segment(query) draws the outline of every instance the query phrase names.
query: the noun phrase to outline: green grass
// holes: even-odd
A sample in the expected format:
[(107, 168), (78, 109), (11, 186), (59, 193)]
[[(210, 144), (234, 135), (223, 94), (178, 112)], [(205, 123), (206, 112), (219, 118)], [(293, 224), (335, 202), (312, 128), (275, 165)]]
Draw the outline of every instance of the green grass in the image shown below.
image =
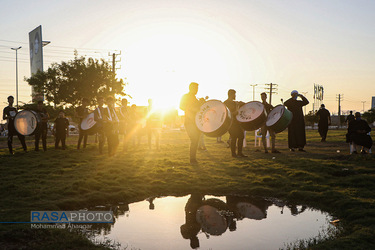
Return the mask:
[[(289, 152), (287, 148), (287, 132), (277, 134), (277, 147), (283, 154), (265, 154), (254, 147), (254, 135), (251, 131), (247, 137), (248, 145), (244, 151), (250, 158), (234, 159), (230, 157), (230, 150), (223, 145), (216, 143), (216, 138), (206, 138), (207, 152), (198, 152), (199, 165), (189, 165), (189, 140), (185, 132), (177, 131), (163, 131), (161, 141), (161, 150), (148, 150), (145, 136), (139, 148), (131, 146), (127, 152), (123, 153), (121, 143), (117, 156), (110, 158), (106, 155), (99, 155), (93, 136), (89, 138), (88, 148), (79, 151), (75, 149), (76, 136), (68, 137), (69, 147), (66, 151), (52, 149), (52, 137), (47, 152), (34, 152), (32, 146), (26, 154), (18, 147), (15, 156), (9, 156), (4, 139), (0, 141), (0, 190), (1, 194), (0, 213), (0, 221), (30, 221), (30, 211), (41, 210), (73, 210), (107, 204), (128, 203), (141, 200), (151, 196), (170, 195), (185, 195), (198, 192), (215, 195), (241, 194), (274, 197), (306, 205), (326, 211), (339, 218), (344, 229), (337, 238), (314, 243), (310, 248), (323, 249), (374, 249), (375, 217), (375, 155), (349, 155), (349, 147), (345, 142), (345, 131), (339, 130), (329, 131), (327, 143), (320, 143), (318, 131), (307, 131), (308, 144), (306, 147), (307, 153)], [(1, 225), (0, 240), (7, 246), (27, 246), (27, 239), (37, 233), (41, 240), (30, 243), (29, 248), (36, 246), (53, 246), (58, 249), (71, 249), (72, 245), (81, 244), (79, 248), (87, 248), (94, 247), (78, 236), (71, 237), (69, 233), (63, 230), (30, 230), (30, 225)], [(18, 138), (14, 137), (15, 145), (19, 147)], [(31, 146), (33, 142), (31, 137), (27, 144)], [(228, 139), (226, 134), (222, 140)]]

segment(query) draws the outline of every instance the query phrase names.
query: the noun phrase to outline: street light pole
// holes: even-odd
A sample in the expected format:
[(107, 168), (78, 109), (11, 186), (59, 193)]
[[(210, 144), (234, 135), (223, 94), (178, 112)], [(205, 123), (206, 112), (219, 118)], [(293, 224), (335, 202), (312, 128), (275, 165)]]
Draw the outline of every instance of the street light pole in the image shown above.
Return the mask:
[(18, 50), (22, 48), (22, 46), (21, 46), (17, 48), (11, 48), (11, 49), (16, 51), (16, 100), (17, 110), (19, 109), (18, 102)]

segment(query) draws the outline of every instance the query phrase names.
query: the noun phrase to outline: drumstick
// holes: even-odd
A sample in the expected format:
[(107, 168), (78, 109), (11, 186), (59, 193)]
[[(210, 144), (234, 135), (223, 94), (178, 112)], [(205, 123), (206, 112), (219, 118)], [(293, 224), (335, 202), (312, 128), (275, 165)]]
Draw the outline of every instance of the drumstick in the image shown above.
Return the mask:
[(282, 97), (281, 99), (281, 103), (284, 104), (283, 99)]

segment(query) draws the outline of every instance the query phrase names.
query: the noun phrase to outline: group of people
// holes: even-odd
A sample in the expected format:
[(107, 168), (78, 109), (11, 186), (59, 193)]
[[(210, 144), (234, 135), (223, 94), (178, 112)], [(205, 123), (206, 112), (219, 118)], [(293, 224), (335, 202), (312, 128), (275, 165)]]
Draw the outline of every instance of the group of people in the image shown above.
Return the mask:
[[(123, 135), (123, 149), (126, 151), (129, 141), (133, 140), (134, 145), (136, 137), (140, 142), (140, 137), (147, 133), (149, 149), (151, 146), (152, 137), (156, 138), (155, 139), (156, 148), (159, 149), (160, 145), (161, 118), (159, 113), (154, 112), (151, 99), (150, 98), (145, 116), (139, 113), (135, 104), (128, 108), (128, 102), (126, 98), (122, 99), (122, 104), (117, 112), (114, 105), (115, 102), (113, 97), (106, 98), (106, 106), (104, 106), (104, 97), (97, 97), (97, 107), (93, 112), (94, 116), (95, 126), (89, 130), (82, 129), (81, 124), (83, 120), (90, 114), (89, 106), (90, 102), (87, 98), (82, 98), (82, 105), (76, 109), (76, 116), (79, 120), (78, 126), (79, 130), (77, 149), (80, 149), (82, 142), (85, 149), (88, 137), (91, 133), (98, 137), (99, 145), (99, 153), (102, 154), (104, 145), (107, 140), (108, 147), (108, 155), (112, 156), (116, 153), (119, 142), (119, 135)], [(7, 142), (10, 154), (14, 154), (13, 147), (13, 137), (17, 135), (25, 152), (27, 151), (25, 136), (18, 132), (15, 126), (15, 118), (18, 112), (17, 108), (13, 106), (14, 100), (14, 96), (8, 96), (8, 106), (3, 109), (3, 120), (7, 120), (8, 132), (8, 138)], [(33, 135), (35, 135), (35, 151), (39, 151), (39, 142), (42, 140), (43, 151), (47, 151), (47, 142), (48, 122), (50, 117), (42, 101), (38, 101), (36, 109), (33, 110), (40, 119)], [(52, 132), (55, 137), (55, 148), (58, 149), (60, 144), (64, 151), (66, 148), (66, 139), (69, 134), (69, 120), (65, 117), (65, 113), (61, 110), (55, 120)], [(145, 118), (145, 128), (141, 122), (142, 118)]]
[[(293, 89), (290, 98), (283, 103), (292, 114), (292, 118), (288, 128), (288, 149), (293, 152), (297, 150), (301, 152), (306, 152), (304, 148), (306, 144), (306, 138), (305, 123), (303, 111), (303, 107), (309, 104), (307, 98)], [(180, 102), (180, 109), (185, 111), (185, 121), (184, 125), (190, 140), (190, 161), (193, 165), (197, 163), (196, 155), (199, 142), (201, 138), (201, 133), (195, 123), (195, 116), (199, 110), (204, 101), (202, 98), (198, 100), (196, 96), (198, 92), (198, 83), (192, 82), (189, 86), (189, 92), (183, 96)], [(366, 122), (362, 120), (359, 123), (360, 117), (360, 113), (356, 113), (359, 117), (354, 120), (354, 123), (349, 123), (349, 134), (347, 141), (351, 143), (356, 143), (370, 149), (372, 145), (371, 136), (362, 136), (371, 130)], [(229, 141), (232, 157), (247, 157), (243, 152), (243, 142), (245, 134), (243, 129), (238, 121), (234, 118), (228, 131), (230, 135)], [(326, 109), (323, 103), (320, 109), (316, 114), (319, 118), (318, 127), (318, 131), (321, 137), (321, 142), (325, 142), (327, 136), (328, 128), (331, 122), (330, 112)], [(231, 88), (228, 92), (228, 98), (224, 102), (231, 113), (231, 117), (236, 117), (239, 109), (245, 103), (236, 101), (236, 91)], [(264, 152), (268, 154), (266, 139), (267, 131), (271, 138), (271, 153), (280, 153), (275, 146), (275, 140), (276, 136), (275, 132), (264, 124), (261, 128), (262, 142), (264, 148)], [(267, 116), (274, 108), (271, 104), (267, 103), (267, 95), (264, 91), (261, 95), (262, 103)], [(218, 138), (219, 143), (222, 138)], [(361, 152), (366, 152), (364, 148)]]

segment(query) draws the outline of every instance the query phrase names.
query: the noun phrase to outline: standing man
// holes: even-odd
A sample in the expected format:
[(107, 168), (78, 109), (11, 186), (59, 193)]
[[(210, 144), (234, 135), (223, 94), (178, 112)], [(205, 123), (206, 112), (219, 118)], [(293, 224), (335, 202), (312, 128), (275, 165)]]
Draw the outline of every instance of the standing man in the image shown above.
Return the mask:
[[(306, 143), (305, 123), (304, 118), (302, 107), (308, 104), (309, 102), (304, 96), (300, 94), (295, 89), (291, 93), (291, 98), (285, 101), (284, 105), (292, 112), (293, 116), (292, 120), (288, 128), (288, 144), (290, 151), (294, 152), (298, 147), (298, 151), (305, 152), (304, 147)], [(302, 100), (296, 100), (299, 96)]]
[(13, 140), (13, 136), (16, 135), (19, 139), (25, 152), (27, 151), (27, 147), (25, 141), (25, 136), (18, 133), (15, 128), (14, 123), (14, 119), (17, 113), (17, 109), (13, 106), (14, 101), (14, 97), (12, 96), (8, 96), (7, 100), (8, 100), (9, 105), (3, 109), (3, 120), (7, 120), (8, 134), (7, 142), (8, 144), (9, 152), (12, 156), (13, 154), (12, 144)]
[(53, 129), (55, 133), (55, 149), (59, 149), (58, 148), (59, 143), (61, 140), (62, 148), (64, 151), (66, 147), (65, 144), (66, 136), (68, 135), (69, 131), (69, 120), (66, 118), (65, 117), (64, 111), (60, 110), (58, 114), (58, 118), (55, 120), (55, 124)]
[(97, 124), (98, 131), (97, 132), (99, 139), (99, 153), (102, 154), (103, 152), (103, 148), (105, 141), (105, 129), (106, 123), (105, 125), (106, 117), (106, 113), (107, 113), (103, 106), (104, 104), (104, 99), (102, 96), (98, 96), (97, 99), (98, 107), (95, 109), (94, 114), (94, 119)]
[(118, 135), (119, 131), (118, 132), (119, 126), (119, 120), (115, 110), (114, 104), (114, 100), (111, 96), (106, 98), (107, 108), (107, 118), (106, 135), (108, 143), (108, 152), (109, 156), (114, 156), (116, 152), (119, 141)]
[(347, 124), (348, 127), (349, 125), (349, 123), (354, 120), (355, 120), (355, 116), (353, 115), (353, 111), (350, 111), (350, 113), (347, 117), (345, 121)]
[[(231, 149), (232, 157), (236, 158), (239, 157), (247, 157), (242, 152), (244, 136), (244, 131), (235, 117), (238, 113), (239, 105), (239, 103), (235, 101), (236, 97), (236, 91), (232, 89), (231, 88), (228, 92), (228, 98), (224, 103), (228, 108), (230, 110), (231, 114), (234, 118), (230, 127), (228, 131), (230, 135), (231, 140), (230, 145)], [(238, 148), (236, 155), (236, 143)]]
[(190, 164), (194, 164), (198, 163), (196, 159), (196, 155), (200, 136), (200, 132), (195, 123), (195, 117), (200, 108), (201, 104), (196, 97), (198, 90), (198, 83), (192, 82), (189, 86), (189, 92), (183, 96), (180, 102), (180, 109), (185, 111), (185, 120), (184, 125), (188, 135), (190, 139)]
[(124, 153), (127, 149), (127, 147), (129, 132), (128, 130), (129, 128), (128, 124), (130, 116), (129, 117), (128, 103), (127, 99), (123, 98), (121, 104), (119, 118), (120, 120), (119, 133), (123, 135), (123, 151)]
[[(261, 128), (262, 140), (262, 142), (264, 147), (265, 153), (268, 153), (266, 139), (267, 130), (268, 131), (271, 137), (271, 147), (272, 153), (280, 153), (279, 151), (275, 149), (275, 132), (264, 124)], [(262, 104), (264, 105), (266, 111), (267, 117), (271, 111), (274, 107), (266, 101), (267, 99), (267, 95), (264, 91), (263, 93), (261, 93)]]
[(86, 132), (81, 129), (81, 125), (82, 121), (89, 113), (89, 111), (87, 107), (89, 105), (89, 101), (87, 98), (83, 98), (82, 101), (82, 105), (78, 107), (76, 111), (76, 115), (79, 119), (79, 125), (78, 123), (79, 129), (79, 136), (77, 146), (77, 148), (79, 151), (82, 140), (83, 138), (83, 148), (86, 148), (88, 135)]
[(328, 129), (328, 127), (331, 123), (330, 112), (326, 109), (324, 104), (321, 104), (321, 108), (319, 110), (316, 115), (319, 117), (318, 127), (318, 131), (322, 139), (321, 138), (321, 142), (325, 142), (326, 140)]
[(36, 112), (38, 113), (41, 118), (41, 123), (39, 129), (38, 128), (35, 134), (35, 151), (39, 151), (39, 143), (40, 137), (42, 137), (42, 141), (43, 149), (45, 152), (47, 149), (47, 141), (46, 143), (47, 138), (48, 126), (47, 124), (49, 119), (49, 115), (47, 111), (44, 106), (43, 101), (38, 101)]

